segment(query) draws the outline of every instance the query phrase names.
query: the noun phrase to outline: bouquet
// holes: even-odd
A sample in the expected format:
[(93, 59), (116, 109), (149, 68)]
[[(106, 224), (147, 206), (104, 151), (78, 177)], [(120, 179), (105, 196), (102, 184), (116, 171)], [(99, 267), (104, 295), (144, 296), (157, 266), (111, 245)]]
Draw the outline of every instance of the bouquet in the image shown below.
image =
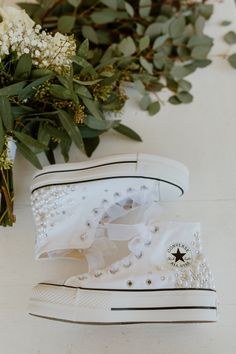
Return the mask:
[[(203, 1), (163, 0), (157, 2), (153, 0), (103, 0), (95, 2), (91, 0), (59, 0), (45, 1), (37, 0), (33, 3), (19, 3), (23, 10), (10, 7), (0, 7), (0, 14), (3, 20), (0, 24), (0, 190), (0, 225), (10, 225), (14, 224), (13, 201), (14, 195), (12, 169), (16, 149), (37, 168), (41, 168), (38, 153), (44, 153), (51, 164), (55, 163), (54, 150), (59, 149), (65, 161), (69, 160), (70, 147), (73, 142), (82, 153), (90, 157), (98, 145), (102, 133), (112, 129), (137, 141), (141, 141), (141, 137), (134, 131), (122, 123), (119, 115), (128, 97), (124, 84), (128, 82), (137, 92), (140, 109), (147, 110), (150, 115), (155, 115), (160, 111), (163, 99), (161, 97), (162, 92), (168, 93), (168, 102), (175, 105), (190, 103), (193, 98), (191, 91), (192, 84), (185, 78), (199, 68), (203, 68), (211, 63), (208, 56), (213, 44), (213, 39), (204, 34), (205, 22), (210, 18), (214, 6)], [(236, 34), (231, 31), (226, 36), (225, 40), (229, 43), (236, 42)], [(236, 68), (236, 53), (227, 58), (232, 66)]]
[(90, 55), (88, 40), (85, 40), (78, 46), (73, 35), (63, 35), (58, 32), (54, 34), (45, 31), (30, 18), (24, 11), (11, 7), (2, 7), (0, 11), (3, 20), (0, 24), (0, 189), (0, 225), (6, 226), (14, 224), (13, 202), (14, 196), (12, 167), (13, 167), (15, 148), (37, 168), (41, 168), (41, 164), (37, 154), (44, 152), (50, 163), (55, 163), (54, 150), (58, 147), (67, 162), (69, 158), (69, 152), (72, 142), (84, 153), (90, 156), (98, 144), (100, 135), (111, 128), (136, 140), (141, 140), (138, 134), (120, 123), (120, 120), (105, 116), (105, 112), (111, 111), (116, 112), (120, 110), (124, 104), (126, 97), (115, 70), (111, 65), (100, 65), (95, 67), (87, 60)]

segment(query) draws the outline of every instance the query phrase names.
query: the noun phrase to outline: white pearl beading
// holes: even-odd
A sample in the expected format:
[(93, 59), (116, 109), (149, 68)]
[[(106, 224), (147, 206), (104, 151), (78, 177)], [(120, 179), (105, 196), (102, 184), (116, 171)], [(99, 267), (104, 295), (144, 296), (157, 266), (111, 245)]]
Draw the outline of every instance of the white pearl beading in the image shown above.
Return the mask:
[[(173, 269), (170, 271), (169, 265), (157, 267), (157, 271), (151, 271), (146, 274), (141, 281), (142, 287), (144, 288), (148, 287), (157, 288), (161, 285), (173, 280), (173, 286), (177, 288), (204, 288), (215, 289), (215, 285), (211, 270), (202, 252), (202, 248), (199, 233), (194, 233), (194, 240), (191, 244), (191, 248), (193, 253), (193, 262), (187, 267), (183, 269)], [(135, 267), (136, 261), (139, 261), (143, 256), (143, 252), (139, 256), (132, 252), (126, 257), (117, 262), (113, 263), (108, 269), (102, 270), (97, 270), (96, 272), (83, 274), (76, 277), (81, 281), (96, 278), (101, 278), (105, 279), (108, 273), (114, 275), (119, 272), (121, 268), (130, 268)], [(130, 277), (133, 271), (129, 269), (128, 278), (124, 276), (124, 287), (131, 288), (135, 288), (135, 284), (137, 283), (137, 278)], [(153, 234), (159, 231), (158, 225), (153, 225), (150, 229), (151, 233)], [(149, 240), (143, 244), (148, 247), (153, 243)], [(144, 252), (144, 258), (145, 256), (145, 250)], [(173, 275), (174, 272), (174, 279)]]
[[(87, 198), (86, 190), (89, 186), (81, 188), (81, 184), (74, 184), (47, 186), (38, 189), (33, 192), (31, 197), (33, 214), (34, 214), (37, 232), (36, 247), (40, 247), (47, 243), (47, 238), (50, 237), (50, 231), (56, 226), (60, 225), (61, 222), (71, 215), (78, 213), (79, 219), (79, 208), (82, 207)], [(93, 206), (88, 209), (88, 216), (83, 226), (78, 221), (78, 237), (82, 243), (86, 241), (88, 237), (94, 233), (96, 228), (100, 225), (105, 225), (118, 217), (127, 213), (131, 210), (141, 205), (149, 204), (159, 199), (159, 182), (148, 181), (146, 186), (141, 180), (138, 186), (137, 182), (135, 188), (129, 186), (124, 189), (120, 182), (119, 191), (112, 188), (106, 188), (101, 190), (101, 198), (99, 204)], [(79, 232), (83, 227), (83, 232)], [(65, 256), (65, 249), (63, 253)], [(79, 191), (79, 200), (78, 198)]]

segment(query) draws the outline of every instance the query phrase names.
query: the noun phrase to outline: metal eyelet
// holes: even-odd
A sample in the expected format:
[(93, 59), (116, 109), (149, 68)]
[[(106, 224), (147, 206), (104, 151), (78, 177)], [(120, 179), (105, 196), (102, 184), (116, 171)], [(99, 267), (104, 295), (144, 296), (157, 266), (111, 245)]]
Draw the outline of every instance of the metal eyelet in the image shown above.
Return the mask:
[(143, 253), (141, 251), (139, 255), (135, 255), (136, 258), (139, 259), (143, 256)]
[(94, 275), (96, 278), (100, 277), (103, 273), (101, 271), (97, 271)]
[(128, 268), (132, 265), (132, 263), (130, 260), (129, 263), (125, 263), (124, 262), (123, 267)]
[(152, 233), (155, 233), (159, 231), (159, 227), (157, 225), (153, 225), (150, 230)]
[(85, 241), (86, 237), (87, 239), (87, 234), (85, 233), (81, 235), (80, 234), (80, 239), (83, 241)]
[(146, 282), (147, 285), (151, 285), (152, 284), (152, 280), (151, 279), (147, 279)]
[(113, 274), (117, 273), (119, 269), (118, 268), (116, 269), (111, 269), (109, 270), (111, 274)]
[(149, 188), (145, 185), (143, 185), (139, 188), (142, 190), (147, 190)]

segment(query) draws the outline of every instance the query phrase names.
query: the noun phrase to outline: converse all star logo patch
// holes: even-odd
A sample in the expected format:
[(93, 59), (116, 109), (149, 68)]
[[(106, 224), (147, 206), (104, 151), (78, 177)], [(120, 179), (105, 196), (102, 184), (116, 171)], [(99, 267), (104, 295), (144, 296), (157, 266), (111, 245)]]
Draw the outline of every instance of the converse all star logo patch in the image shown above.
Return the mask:
[(167, 253), (167, 257), (168, 263), (175, 267), (182, 268), (182, 267), (186, 267), (190, 265), (192, 260), (192, 254), (190, 249), (186, 244), (180, 243), (174, 243), (168, 248)]

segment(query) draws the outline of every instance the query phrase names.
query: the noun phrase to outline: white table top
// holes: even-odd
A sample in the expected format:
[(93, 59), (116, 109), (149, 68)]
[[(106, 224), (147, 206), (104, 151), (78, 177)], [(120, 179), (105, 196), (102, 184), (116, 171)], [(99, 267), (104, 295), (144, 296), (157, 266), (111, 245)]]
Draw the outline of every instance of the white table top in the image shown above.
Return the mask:
[[(76, 325), (33, 318), (27, 314), (27, 304), (32, 285), (45, 279), (62, 278), (82, 271), (86, 265), (73, 261), (51, 261), (35, 262), (34, 257), (34, 243), (35, 231), (29, 202), (29, 186), (34, 169), (18, 155), (15, 166), (15, 179), (16, 196), (15, 209), (18, 223), (12, 228), (0, 228), (0, 354), (73, 354), (77, 353), (96, 354), (136, 353), (189, 354), (209, 354), (236, 353), (235, 329), (236, 305), (236, 284), (235, 280), (236, 266), (236, 239), (235, 235), (236, 223), (236, 108), (236, 73), (221, 56), (235, 50), (223, 42), (222, 35), (231, 29), (235, 29), (235, 8), (232, 0), (215, 1), (215, 13), (207, 30), (215, 39), (215, 46), (211, 54), (214, 64), (193, 74), (191, 78), (193, 85), (194, 102), (188, 105), (172, 106), (167, 103), (157, 117), (150, 117), (136, 107), (137, 94), (132, 92), (123, 114), (124, 122), (135, 129), (143, 138), (143, 143), (137, 143), (111, 132), (104, 135), (94, 157), (104, 156), (108, 153), (143, 152), (153, 153), (179, 160), (188, 166), (191, 174), (189, 191), (182, 200), (164, 205), (164, 218), (169, 219), (192, 221), (201, 221), (205, 248), (215, 275), (220, 304), (220, 318), (217, 324), (185, 324), (171, 325), (157, 324), (118, 326), (98, 326)], [(77, 150), (73, 150), (71, 161), (80, 161), (85, 158)], [(219, 26), (221, 20), (234, 20), (233, 24), (227, 27)]]

